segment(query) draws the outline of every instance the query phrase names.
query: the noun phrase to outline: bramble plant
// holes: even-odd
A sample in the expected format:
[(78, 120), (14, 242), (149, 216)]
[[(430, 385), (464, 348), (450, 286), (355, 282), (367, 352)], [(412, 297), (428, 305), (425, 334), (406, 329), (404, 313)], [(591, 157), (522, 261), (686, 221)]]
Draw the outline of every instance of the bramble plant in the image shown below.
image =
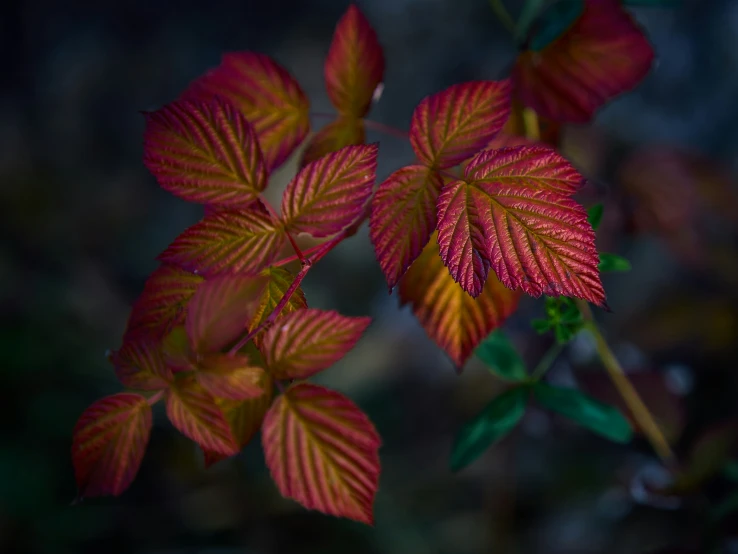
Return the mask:
[[(517, 25), (500, 11), (522, 47), (509, 79), (460, 83), (424, 98), (413, 113), (408, 137), (417, 159), (388, 175), (375, 190), (378, 144), (365, 144), (365, 128), (385, 128), (365, 118), (382, 90), (385, 60), (377, 35), (354, 4), (338, 22), (325, 64), (326, 91), (337, 112), (333, 121), (310, 137), (302, 151), (299, 171), (285, 188), (279, 212), (264, 197), (270, 174), (300, 148), (310, 132), (310, 103), (297, 81), (267, 55), (249, 52), (227, 53), (219, 66), (197, 79), (177, 100), (146, 116), (144, 163), (161, 187), (182, 199), (206, 205), (204, 219), (183, 232), (158, 258), (162, 265), (150, 276), (130, 315), (121, 348), (109, 356), (121, 385), (130, 390), (98, 400), (83, 413), (74, 431), (72, 453), (80, 496), (119, 495), (131, 484), (141, 464), (152, 427), (152, 405), (163, 399), (170, 423), (202, 448), (207, 466), (239, 452), (260, 429), (266, 463), (280, 492), (310, 509), (371, 524), (380, 471), (380, 437), (366, 415), (346, 396), (307, 380), (352, 350), (371, 320), (310, 308), (300, 285), (311, 268), (368, 220), (371, 241), (390, 290), (398, 286), (401, 303), (409, 305), (431, 339), (446, 353), (460, 373), (473, 352), (511, 386), (461, 430), (451, 456), (452, 469), (461, 469), (514, 427), (524, 414), (530, 398), (610, 439), (626, 443), (632, 436), (631, 422), (618, 410), (573, 389), (557, 388), (540, 380), (564, 344), (583, 328), (592, 333), (603, 362), (630, 411), (635, 424), (667, 463), (672, 457), (668, 444), (595, 325), (588, 303), (609, 310), (599, 273), (630, 268), (625, 259), (597, 252), (594, 235), (603, 207), (586, 209), (573, 198), (586, 180), (556, 149), (561, 123), (587, 123), (608, 100), (635, 87), (649, 71), (654, 55), (647, 39), (619, 0), (562, 1), (540, 14), (541, 2), (528, 2)], [(535, 331), (555, 334), (556, 344), (531, 373), (498, 328), (514, 312), (521, 294), (546, 297), (545, 318), (532, 321)], [(325, 241), (303, 251), (295, 238), (302, 233)]]

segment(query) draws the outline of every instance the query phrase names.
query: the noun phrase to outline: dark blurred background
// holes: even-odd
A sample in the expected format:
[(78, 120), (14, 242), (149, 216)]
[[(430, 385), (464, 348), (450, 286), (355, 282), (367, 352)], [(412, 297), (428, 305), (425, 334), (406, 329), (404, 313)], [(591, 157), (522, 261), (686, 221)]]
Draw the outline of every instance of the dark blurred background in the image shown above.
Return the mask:
[[(156, 265), (154, 258), (179, 232), (202, 216), (201, 209), (164, 193), (142, 164), (143, 111), (171, 102), (197, 75), (218, 64), (221, 52), (250, 49), (273, 56), (299, 79), (318, 113), (331, 110), (322, 84), (322, 65), (335, 23), (349, 3), (344, 0), (57, 2), (12, 0), (0, 13), (3, 58), (0, 100), (0, 375), (0, 552), (286, 553), (650, 553), (670, 545), (700, 550), (711, 511), (738, 486), (718, 474), (688, 498), (667, 498), (648, 490), (660, 468), (645, 441), (619, 447), (534, 408), (517, 431), (457, 476), (447, 468), (451, 441), (458, 428), (500, 390), (501, 384), (474, 359), (460, 378), (410, 314), (387, 291), (364, 228), (311, 272), (304, 286), (310, 305), (376, 319), (357, 349), (317, 379), (349, 394), (372, 416), (384, 440), (375, 529), (305, 511), (279, 495), (270, 481), (257, 440), (236, 458), (204, 471), (200, 453), (158, 414), (149, 450), (135, 483), (121, 498), (88, 500), (70, 507), (76, 493), (70, 457), (71, 432), (78, 415), (96, 398), (119, 390), (105, 350), (118, 347), (131, 303)], [(700, 439), (737, 415), (738, 283), (736, 176), (738, 165), (738, 4), (735, 0), (685, 0), (680, 7), (633, 9), (653, 43), (659, 60), (641, 87), (603, 109), (592, 126), (565, 129), (561, 148), (591, 180), (581, 202), (605, 202), (605, 218), (598, 235), (599, 248), (629, 257), (634, 270), (604, 278), (613, 314), (597, 314), (613, 347), (686, 461)], [(515, 54), (513, 43), (485, 0), (365, 0), (358, 3), (377, 30), (388, 60), (384, 94), (370, 118), (406, 130), (415, 104), (425, 96), (462, 80), (504, 77)], [(615, 402), (588, 337), (578, 337), (549, 373), (552, 382), (576, 384)], [(531, 331), (527, 321), (542, 314), (542, 302), (527, 298), (505, 328), (528, 362), (534, 364), (552, 341)], [(412, 159), (407, 143), (370, 132), (369, 140), (381, 140), (380, 179)], [(295, 158), (273, 177), (268, 195), (276, 199), (297, 166)], [(718, 526), (722, 537), (738, 528), (734, 519)], [(722, 539), (723, 552), (737, 552), (735, 539)], [(515, 15), (520, 2), (506, 2)]]

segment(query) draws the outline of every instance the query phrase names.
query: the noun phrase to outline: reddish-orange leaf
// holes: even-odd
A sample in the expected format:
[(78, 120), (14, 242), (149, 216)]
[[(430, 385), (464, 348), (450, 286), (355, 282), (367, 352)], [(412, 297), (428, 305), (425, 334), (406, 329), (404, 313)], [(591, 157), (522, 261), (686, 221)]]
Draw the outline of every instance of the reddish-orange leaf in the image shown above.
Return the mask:
[(156, 338), (161, 338), (165, 335), (175, 326), (184, 323), (187, 304), (199, 286), (203, 281), (203, 277), (170, 265), (165, 264), (156, 269), (148, 278), (141, 294), (134, 304), (130, 315), (124, 340), (129, 340), (130, 337), (143, 333)]
[(353, 116), (338, 116), (336, 120), (325, 126), (310, 139), (303, 153), (300, 164), (301, 169), (307, 164), (316, 160), (326, 155), (337, 151), (346, 146), (365, 144), (365, 127), (363, 119), (358, 119)]
[(215, 398), (198, 383), (195, 377), (191, 375), (177, 379), (168, 392), (166, 398), (166, 411), (169, 419), (175, 428), (205, 449), (214, 451), (226, 455), (235, 454), (239, 449), (222, 409), (217, 404)]
[(125, 341), (120, 350), (112, 353), (111, 360), (115, 368), (115, 373), (119, 380), (125, 387), (138, 390), (159, 390), (168, 387), (173, 378), (172, 372), (165, 363), (160, 344), (142, 334), (134, 339)]
[[(441, 256), (455, 280), (473, 297), (480, 294), (491, 266), (504, 285), (512, 289), (520, 288), (530, 295), (574, 296), (605, 307), (605, 296), (598, 269), (599, 259), (595, 245), (595, 234), (587, 219), (586, 210), (565, 194), (551, 190), (549, 182), (542, 186), (538, 177), (550, 167), (553, 175), (559, 163), (546, 151), (541, 151), (536, 147), (514, 147), (482, 152), (470, 163), (465, 172), (466, 180), (459, 180), (445, 187), (438, 200), (438, 240)], [(531, 168), (537, 168), (534, 177), (528, 178)]]
[(265, 333), (260, 348), (265, 358), (268, 370), (273, 377), (280, 380), (297, 379), (306, 379), (312, 375), (329, 367), (343, 357), (357, 342), (371, 321), (369, 317), (345, 317), (334, 311), (326, 311), (315, 309), (307, 309), (290, 313), (281, 319)]
[(423, 163), (436, 168), (447, 168), (452, 167), (473, 156), (500, 132), (510, 113), (510, 80), (502, 81), (474, 81), (454, 85), (441, 92), (425, 98), (416, 108), (411, 121), (410, 142), (419, 160)]
[(493, 330), (501, 325), (516, 309), (520, 294), (503, 286), (494, 275), (490, 275), (478, 297), (473, 299), (452, 278), (440, 257), (435, 235), (419, 257), (410, 268), (400, 282), (400, 298), (402, 304), (410, 304), (414, 313), (429, 336), (448, 355), (459, 371), (479, 343)]
[(582, 14), (563, 34), (540, 50), (527, 50), (521, 53), (513, 70), (513, 78), (517, 94), (523, 102), (545, 117), (558, 121), (585, 123), (592, 118), (596, 110), (612, 98), (633, 88), (643, 79), (650, 69), (654, 56), (652, 48), (644, 34), (618, 0), (586, 0)]
[(203, 388), (215, 397), (239, 401), (259, 397), (264, 391), (265, 372), (262, 368), (251, 365), (248, 358), (242, 355), (230, 355), (218, 353), (211, 353), (199, 360), (196, 375), (198, 381)]
[(382, 82), (385, 65), (384, 55), (376, 34), (365, 17), (358, 8), (352, 3), (337, 24), (325, 65), (324, 73), (328, 94), (333, 104), (339, 112), (361, 118), (368, 113), (376, 87)]
[(76, 480), (81, 496), (119, 495), (130, 486), (140, 467), (150, 435), (152, 424), (152, 412), (146, 398), (137, 394), (127, 393), (118, 393), (98, 400), (86, 409), (79, 419), (73, 431), (72, 455)]
[(224, 54), (220, 65), (194, 82), (184, 94), (184, 98), (210, 98), (221, 95), (234, 103), (255, 129), (268, 169), (273, 170), (284, 162), (303, 140), (309, 131), (309, 101), (296, 80), (281, 66), (268, 56), (251, 52), (236, 52)]
[(324, 237), (337, 233), (354, 222), (362, 212), (365, 204), (371, 195), (376, 176), (378, 145), (370, 145), (348, 146), (306, 165), (287, 186), (282, 199), (282, 215), (289, 230), (308, 233), (315, 237)]
[(242, 114), (232, 105), (219, 98), (214, 98), (207, 101), (177, 101), (155, 112), (146, 114), (147, 122), (144, 138), (144, 162), (164, 189), (188, 201), (234, 207), (247, 207), (267, 185), (267, 173), (253, 128)]
[(465, 172), (465, 179), (469, 182), (487, 180), (501, 186), (511, 185), (527, 187), (531, 190), (547, 190), (567, 195), (574, 194), (582, 185), (584, 180), (580, 173), (563, 157), (551, 147), (527, 143), (521, 145), (482, 151), (472, 159)]
[[(261, 292), (259, 299), (259, 303), (249, 327), (250, 331), (254, 329), (268, 317), (269, 317), (283, 297), (295, 279), (295, 275), (282, 267), (269, 267), (261, 274), (268, 280)], [(280, 317), (296, 311), (304, 309), (308, 307), (305, 295), (302, 288), (298, 287), (282, 310)]]
[[(264, 381), (263, 394), (259, 397), (241, 401), (237, 401), (226, 399), (217, 399), (218, 404), (224, 413), (240, 449), (247, 445), (260, 429), (266, 413), (273, 401), (273, 387), (271, 378), (267, 375)], [(229, 456), (208, 450), (204, 450), (205, 458), (205, 466), (207, 467)]]
[(267, 414), (262, 427), (262, 440), (266, 461), (272, 476), (282, 495), (295, 500), (307, 508), (373, 525), (373, 501), (377, 490), (380, 470), (378, 451), (381, 441), (374, 427), (366, 415), (346, 397), (332, 390), (308, 383), (299, 383), (291, 386), (276, 400)]
[(202, 220), (182, 233), (157, 259), (179, 266), (207, 277), (221, 272), (255, 273), (265, 268), (276, 258), (285, 242), (285, 234), (280, 222), (274, 219), (262, 203), (258, 201), (251, 204), (248, 208), (219, 210), (208, 215)]
[(421, 165), (412, 165), (400, 169), (389, 176), (379, 187), (372, 201), (370, 220), (370, 237), (375, 249), (377, 259), (386, 277), (390, 289), (394, 287), (408, 268), (421, 252), (436, 226), (436, 204), (439, 192), (443, 186), (443, 179), (436, 171)]
[(205, 281), (198, 289), (189, 304), (186, 321), (186, 329), (193, 350), (199, 354), (218, 351), (236, 339), (244, 332), (256, 309), (259, 295), (263, 288), (265, 279), (261, 276), (235, 275), (225, 274)]

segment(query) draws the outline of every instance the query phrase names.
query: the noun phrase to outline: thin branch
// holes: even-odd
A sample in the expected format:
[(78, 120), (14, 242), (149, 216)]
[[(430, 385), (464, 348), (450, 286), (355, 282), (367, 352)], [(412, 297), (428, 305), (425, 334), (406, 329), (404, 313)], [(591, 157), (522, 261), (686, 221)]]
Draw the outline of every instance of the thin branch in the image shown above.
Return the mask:
[(531, 380), (539, 381), (552, 366), (555, 361), (565, 348), (565, 344), (562, 344), (557, 341), (546, 351), (534, 370), (531, 375)]
[[(294, 238), (290, 232), (285, 229), (286, 235), (292, 247), (295, 252), (297, 258), (300, 262), (304, 264), (305, 260), (305, 255), (297, 244)], [(281, 217), (266, 199), (267, 198), (259, 197), (262, 203), (276, 221), (281, 221)]]
[(410, 139), (409, 138), (409, 133), (398, 128), (394, 127), (370, 120), (365, 119), (364, 122), (367, 128), (406, 140)]
[(651, 413), (626, 375), (599, 329), (595, 321), (591, 310), (586, 301), (576, 298), (576, 302), (585, 320), (585, 328), (591, 332), (595, 339), (597, 352), (611, 380), (628, 407), (638, 425), (646, 436), (655, 451), (667, 467), (675, 466), (676, 460), (675, 456), (668, 442)]

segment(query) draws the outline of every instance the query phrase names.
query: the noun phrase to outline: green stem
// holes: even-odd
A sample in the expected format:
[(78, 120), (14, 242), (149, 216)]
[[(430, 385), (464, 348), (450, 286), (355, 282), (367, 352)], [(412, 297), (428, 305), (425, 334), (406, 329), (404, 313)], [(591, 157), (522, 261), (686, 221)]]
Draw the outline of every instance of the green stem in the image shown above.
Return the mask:
[(597, 352), (611, 380), (628, 407), (638, 425), (658, 455), (667, 467), (675, 467), (676, 459), (667, 440), (655, 420), (653, 416), (628, 378), (605, 339), (595, 321), (591, 310), (586, 301), (576, 298), (576, 302), (585, 320), (585, 328), (594, 336)]
[(563, 351), (566, 345), (561, 343), (555, 342), (545, 353), (535, 368), (531, 375), (531, 381), (539, 381), (551, 367), (556, 359)]
[(501, 0), (490, 0), (490, 4), (492, 9), (495, 13), (497, 17), (500, 21), (514, 37), (516, 33), (516, 26), (514, 21), (505, 7)]

